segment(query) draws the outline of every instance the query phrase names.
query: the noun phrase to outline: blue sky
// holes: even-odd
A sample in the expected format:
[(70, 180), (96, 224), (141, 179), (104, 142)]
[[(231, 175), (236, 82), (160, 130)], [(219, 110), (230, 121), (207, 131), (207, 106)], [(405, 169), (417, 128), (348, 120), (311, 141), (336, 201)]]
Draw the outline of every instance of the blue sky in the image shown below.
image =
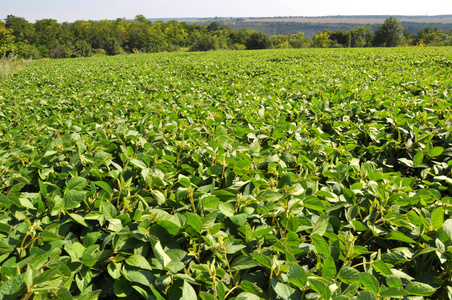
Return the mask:
[(124, 18), (131, 19), (139, 13), (149, 18), (213, 17), (240, 17), (305, 16), (348, 15), (425, 15), (452, 14), (452, 0), (383, 0), (366, 2), (361, 0), (322, 0), (318, 1), (306, 0), (201, 0), (92, 0), (0, 0), (0, 19), (4, 19), (9, 14), (25, 18), (32, 22), (39, 19), (52, 18), (59, 21), (92, 20)]

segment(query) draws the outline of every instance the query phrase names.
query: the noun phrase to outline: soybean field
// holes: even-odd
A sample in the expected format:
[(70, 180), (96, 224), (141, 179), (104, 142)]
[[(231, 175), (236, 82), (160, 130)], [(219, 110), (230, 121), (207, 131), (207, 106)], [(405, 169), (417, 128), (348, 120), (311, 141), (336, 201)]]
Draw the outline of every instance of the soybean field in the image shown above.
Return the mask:
[(26, 68), (0, 82), (0, 299), (185, 299), (189, 300), (262, 299), (452, 299), (452, 48), (411, 48), (381, 49), (316, 49), (143, 54), (108, 57), (31, 61)]

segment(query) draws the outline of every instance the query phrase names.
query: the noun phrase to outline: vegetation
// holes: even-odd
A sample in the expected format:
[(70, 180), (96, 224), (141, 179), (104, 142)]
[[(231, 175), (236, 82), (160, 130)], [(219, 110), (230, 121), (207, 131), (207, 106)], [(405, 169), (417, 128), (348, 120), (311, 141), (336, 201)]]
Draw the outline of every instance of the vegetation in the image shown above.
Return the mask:
[(401, 23), (397, 18), (393, 17), (388, 17), (383, 24), (379, 26), (375, 33), (373, 42), (374, 46), (379, 46), (394, 47), (402, 44), (404, 38), (403, 31), (403, 27)]
[[(50, 19), (37, 20), (33, 25), (23, 18), (9, 15), (4, 22), (0, 21), (0, 56), (12, 54), (17, 55), (22, 58), (54, 58), (87, 57), (98, 54), (114, 55), (132, 53), (167, 52), (184, 51), (205, 51), (222, 49), (243, 50), (278, 48), (300, 48), (315, 47), (322, 48), (386, 46), (411, 45), (419, 45), (423, 46), (432, 45), (437, 46), (452, 45), (452, 31), (446, 34), (443, 30), (433, 27), (422, 28), (417, 34), (411, 35), (407, 29), (403, 29), (400, 22), (395, 18), (388, 18), (374, 33), (371, 27), (356, 26), (352, 24), (347, 30), (341, 30), (317, 29), (311, 40), (305, 33), (296, 31), (287, 35), (274, 35), (270, 38), (266, 33), (248, 29), (241, 29), (237, 31), (215, 21), (202, 25), (191, 24), (174, 21), (165, 22), (159, 21), (153, 23), (140, 14), (132, 21), (121, 19), (113, 21), (104, 20), (99, 22), (91, 21), (79, 21), (59, 24), (56, 20)], [(391, 32), (393, 28), (397, 29), (397, 33)]]
[(26, 63), (23, 59), (19, 59), (15, 56), (11, 54), (7, 56), (4, 55), (0, 60), (0, 81), (4, 80), (5, 79), (10, 75), (16, 73), (22, 69), (25, 65)]
[(0, 299), (8, 299), (328, 299), (422, 299), (451, 299), (452, 248), (452, 191), (451, 78), (452, 56), (450, 48), (412, 48), (386, 49), (323, 49), (171, 53), (33, 61), (24, 70), (0, 83)]

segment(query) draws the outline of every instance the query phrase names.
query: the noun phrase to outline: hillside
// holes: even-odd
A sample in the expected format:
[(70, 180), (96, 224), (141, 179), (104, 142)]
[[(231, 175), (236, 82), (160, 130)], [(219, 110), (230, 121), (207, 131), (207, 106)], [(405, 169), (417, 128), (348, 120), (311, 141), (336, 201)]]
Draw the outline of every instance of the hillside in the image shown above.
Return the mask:
[[(252, 29), (264, 32), (269, 35), (280, 35), (295, 34), (299, 32), (304, 32), (307, 36), (311, 38), (319, 31), (326, 29), (333, 31), (348, 30), (361, 26), (370, 27), (374, 30), (389, 16), (382, 15), (380, 16), (336, 16), (314, 17), (286, 17), (244, 18), (210, 18), (194, 20), (186, 20), (186, 22), (193, 22), (199, 24), (204, 24), (216, 21), (233, 29), (238, 30), (244, 28)], [(411, 34), (416, 34), (419, 30), (429, 26), (436, 27), (446, 32), (452, 30), (452, 15), (440, 15), (438, 16), (395, 16), (400, 19), (405, 29), (409, 30)]]

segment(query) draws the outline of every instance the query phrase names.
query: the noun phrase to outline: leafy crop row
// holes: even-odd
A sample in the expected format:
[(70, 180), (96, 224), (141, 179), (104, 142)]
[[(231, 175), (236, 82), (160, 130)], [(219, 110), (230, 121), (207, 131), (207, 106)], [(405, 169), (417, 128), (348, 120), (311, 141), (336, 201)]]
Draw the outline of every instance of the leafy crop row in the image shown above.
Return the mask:
[(452, 298), (452, 223), (449, 210), (452, 204), (451, 59), (450, 48), (420, 49), (370, 49), (158, 54), (31, 62), (26, 69), (0, 84), (0, 299), (88, 299), (126, 297), (133, 299), (320, 299)]

